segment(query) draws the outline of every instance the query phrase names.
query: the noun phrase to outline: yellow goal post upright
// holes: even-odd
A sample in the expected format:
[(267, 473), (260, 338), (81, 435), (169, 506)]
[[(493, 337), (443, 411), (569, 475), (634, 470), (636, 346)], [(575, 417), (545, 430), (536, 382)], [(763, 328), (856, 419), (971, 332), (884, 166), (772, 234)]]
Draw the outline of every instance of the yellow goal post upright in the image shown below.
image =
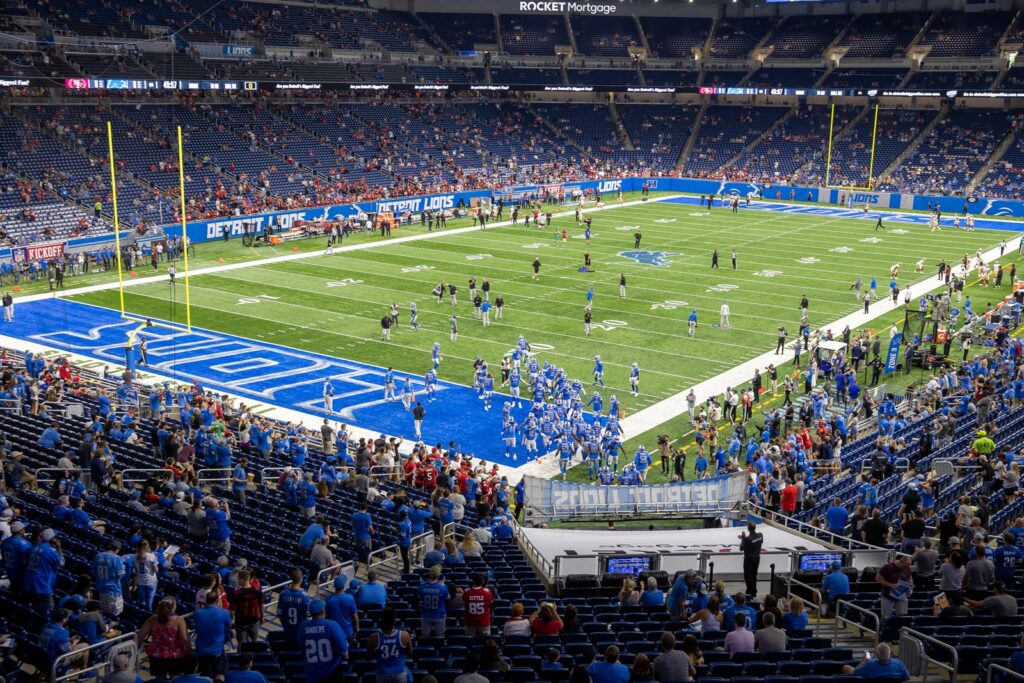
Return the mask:
[(826, 188), (850, 191), (873, 191), (874, 167), (879, 111), (879, 105), (875, 104), (874, 109), (867, 184), (863, 186), (845, 185), (837, 185), (831, 184), (832, 159), (835, 129), (834, 130), (836, 104), (831, 104), (825, 176), (824, 184)]
[[(120, 314), (123, 319), (138, 322), (139, 326), (129, 334), (128, 345), (133, 345), (136, 335), (145, 327), (160, 327), (179, 332), (192, 333), (188, 253), (187, 225), (185, 191), (182, 134), (181, 127), (177, 126), (177, 157), (178, 155), (182, 258), (184, 291), (185, 325), (178, 324), (173, 313), (164, 320), (143, 317), (129, 312), (125, 305), (124, 266), (121, 248), (117, 187), (112, 127), (112, 123), (108, 119), (107, 124), (108, 152), (108, 164), (110, 171), (110, 177), (118, 285)], [(171, 303), (173, 307), (177, 302), (172, 298)], [(172, 287), (172, 295), (177, 287)]]

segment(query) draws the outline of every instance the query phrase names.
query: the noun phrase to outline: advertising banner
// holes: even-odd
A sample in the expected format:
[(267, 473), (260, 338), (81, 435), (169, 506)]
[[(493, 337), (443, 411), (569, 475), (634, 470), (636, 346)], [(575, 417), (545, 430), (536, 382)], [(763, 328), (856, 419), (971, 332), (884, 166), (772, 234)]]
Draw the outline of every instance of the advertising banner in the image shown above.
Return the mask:
[(47, 260), (58, 258), (64, 254), (66, 243), (63, 242), (50, 243), (33, 245), (24, 248), (24, 257), (26, 261)]
[(887, 351), (884, 372), (885, 376), (891, 374), (896, 371), (899, 358), (903, 334), (898, 332), (891, 340)]
[(565, 520), (599, 515), (604, 518), (617, 515), (622, 517), (690, 514), (694, 515), (724, 513), (746, 498), (747, 474), (740, 472), (731, 475), (687, 482), (646, 486), (605, 486), (558, 481), (528, 476), (524, 478), (525, 492), (526, 522), (532, 524), (557, 520)]

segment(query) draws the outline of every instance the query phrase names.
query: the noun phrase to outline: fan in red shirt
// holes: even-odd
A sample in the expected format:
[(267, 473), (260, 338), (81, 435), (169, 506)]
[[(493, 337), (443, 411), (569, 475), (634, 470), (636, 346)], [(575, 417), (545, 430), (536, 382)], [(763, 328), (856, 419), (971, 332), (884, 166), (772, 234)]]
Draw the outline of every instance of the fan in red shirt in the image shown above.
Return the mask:
[(798, 490), (793, 481), (787, 479), (787, 482), (781, 493), (781, 504), (780, 506), (782, 513), (788, 516), (795, 514), (797, 504)]
[(474, 578), (472, 588), (463, 592), (462, 597), (464, 605), (464, 622), (467, 635), (471, 637), (479, 635), (491, 635), (491, 623), (493, 594), (487, 586), (487, 577), (483, 574), (477, 574)]
[(407, 485), (413, 485), (418, 473), (417, 469), (418, 467), (418, 462), (414, 457), (408, 458), (403, 466), (405, 479)]

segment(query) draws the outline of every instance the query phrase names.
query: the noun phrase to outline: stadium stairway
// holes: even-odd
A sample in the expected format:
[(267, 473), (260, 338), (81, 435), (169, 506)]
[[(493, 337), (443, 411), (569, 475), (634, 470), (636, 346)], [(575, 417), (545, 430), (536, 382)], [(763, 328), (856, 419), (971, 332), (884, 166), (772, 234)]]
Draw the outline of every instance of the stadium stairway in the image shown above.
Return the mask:
[(948, 111), (939, 111), (921, 130), (918, 134), (896, 157), (881, 173), (875, 173), (875, 180), (876, 186), (880, 185), (886, 179), (927, 139), (929, 135), (941, 122), (948, 115)]
[(1007, 152), (1013, 145), (1017, 139), (1019, 131), (1015, 129), (1011, 128), (999, 145), (988, 158), (969, 183), (964, 190), (966, 196), (973, 196), (976, 189), (988, 175), (992, 170), (1004, 157)]

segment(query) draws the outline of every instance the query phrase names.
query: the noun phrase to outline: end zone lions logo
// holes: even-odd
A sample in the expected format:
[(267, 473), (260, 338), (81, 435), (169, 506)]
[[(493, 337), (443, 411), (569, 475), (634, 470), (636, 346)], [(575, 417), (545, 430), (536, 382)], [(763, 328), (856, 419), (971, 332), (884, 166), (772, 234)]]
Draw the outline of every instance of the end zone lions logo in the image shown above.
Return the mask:
[(632, 260), (639, 264), (660, 267), (668, 267), (672, 263), (669, 257), (680, 255), (681, 253), (660, 251), (636, 250), (620, 252), (617, 256)]

